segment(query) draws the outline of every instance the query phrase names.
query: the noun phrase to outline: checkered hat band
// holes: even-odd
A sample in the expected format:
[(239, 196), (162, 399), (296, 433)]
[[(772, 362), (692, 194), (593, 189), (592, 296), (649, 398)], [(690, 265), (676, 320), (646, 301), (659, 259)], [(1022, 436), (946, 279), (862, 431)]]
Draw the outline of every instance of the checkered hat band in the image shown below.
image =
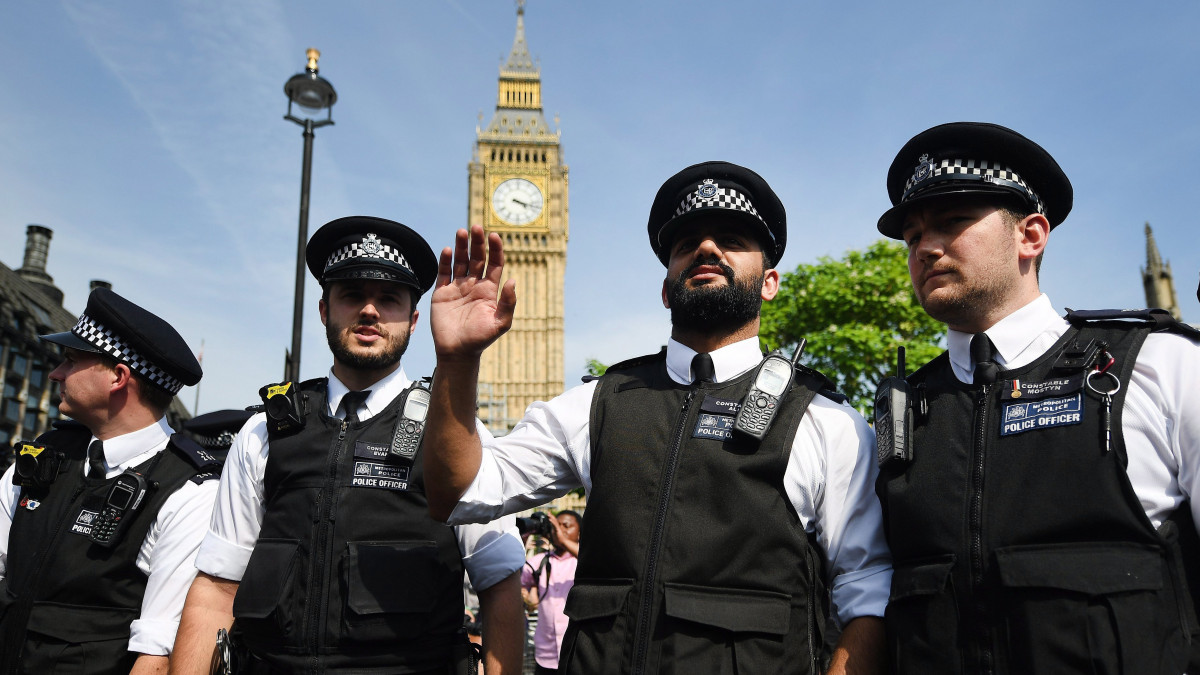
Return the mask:
[(699, 189), (689, 192), (675, 212), (674, 217), (678, 217), (691, 211), (702, 208), (722, 208), (735, 210), (751, 214), (761, 221), (762, 217), (758, 214), (748, 197), (736, 190), (729, 188), (718, 187), (712, 197), (708, 198), (701, 197)]
[(184, 386), (182, 381), (167, 373), (135, 351), (115, 334), (94, 320), (85, 313), (81, 315), (77, 323), (72, 330), (75, 335), (126, 365), (159, 387), (174, 395)]
[(357, 258), (387, 260), (413, 272), (412, 268), (403, 254), (393, 247), (387, 244), (379, 243), (377, 252), (369, 253), (363, 249), (361, 242), (354, 242), (334, 251), (327, 260), (325, 267), (326, 272), (334, 265)]
[(1044, 206), (1041, 199), (1015, 171), (999, 163), (980, 160), (952, 159), (944, 159), (933, 164), (932, 170), (916, 179), (922, 173), (918, 170), (906, 183), (905, 191), (900, 201), (902, 203), (917, 196), (930, 187), (952, 181), (981, 181), (1016, 190), (1025, 194), (1038, 213), (1045, 214)]
[(234, 433), (227, 431), (223, 431), (217, 436), (205, 436), (197, 434), (192, 435), (193, 439), (201, 446), (207, 448), (225, 449), (230, 447), (235, 437)]

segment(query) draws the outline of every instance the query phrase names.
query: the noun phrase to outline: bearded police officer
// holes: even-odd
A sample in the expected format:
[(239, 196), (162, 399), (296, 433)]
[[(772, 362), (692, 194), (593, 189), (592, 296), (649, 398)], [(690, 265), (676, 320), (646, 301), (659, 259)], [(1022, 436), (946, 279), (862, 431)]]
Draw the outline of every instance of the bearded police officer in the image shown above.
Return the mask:
[(240, 673), (451, 673), (456, 659), (463, 660), (469, 647), (463, 627), (463, 565), (481, 594), (488, 674), (516, 672), (520, 666), (522, 623), (518, 572), (523, 563), (523, 548), (514, 527), (486, 526), (447, 527), (430, 519), (423, 489), (422, 454), (396, 454), (394, 448), (414, 451), (424, 389), (409, 380), (399, 364), (418, 317), (416, 302), (436, 277), (436, 259), (425, 241), (407, 226), (380, 218), (350, 217), (329, 222), (314, 234), (306, 249), (307, 264), (324, 289), (319, 309), (335, 361), (327, 378), (265, 387), (266, 411), (253, 417), (235, 439), (208, 534), (196, 559), (200, 573), (188, 596), (178, 651), (190, 672), (207, 672), (217, 630), (236, 618), (232, 634), (236, 649), (247, 657)]
[[(830, 579), (836, 615), (845, 628), (833, 661), (835, 672), (874, 672), (882, 646), (881, 617), (891, 573), (872, 485), (875, 474), (873, 435), (855, 410), (826, 396), (823, 376), (779, 358), (760, 376), (759, 307), (778, 293), (780, 275), (774, 268), (785, 248), (785, 209), (767, 183), (755, 172), (726, 162), (709, 162), (685, 168), (662, 185), (652, 205), (648, 226), (652, 249), (667, 269), (661, 297), (671, 312), (672, 338), (663, 352), (611, 366), (604, 376), (531, 408), (507, 437), (480, 442), (471, 423), (480, 353), (511, 325), (516, 298), (512, 282), (500, 287), (504, 255), (498, 235), (488, 236), (486, 263), (482, 228), (458, 232), (454, 250), (444, 249), (431, 307), (437, 362), (426, 448), (430, 502), (436, 516), (456, 522), (487, 519), (526, 508), (583, 485), (588, 495), (576, 580), (564, 610), (571, 620), (558, 667), (566, 673), (741, 673), (815, 672), (824, 620), (822, 582)], [(734, 427), (738, 411), (748, 408), (762, 422), (760, 438)]]
[[(880, 438), (882, 469), (877, 483), (895, 567), (887, 619), (894, 669), (901, 673), (1181, 673), (1188, 669), (1189, 641), (1197, 624), (1185, 576), (1197, 590), (1196, 494), (1200, 487), (1200, 355), (1196, 330), (1179, 325), (1163, 311), (1056, 312), (1038, 285), (1038, 267), (1052, 229), (1062, 223), (1072, 206), (1072, 186), (1049, 152), (1018, 133), (994, 124), (952, 123), (921, 132), (900, 150), (889, 170), (887, 185), (893, 206), (877, 222), (880, 233), (906, 241), (912, 284), (925, 312), (949, 326), (948, 350), (908, 378), (908, 412), (897, 412), (895, 430), (908, 415), (914, 423), (909, 451), (890, 434)], [(1103, 274), (1079, 260), (1080, 273)]]
[(92, 291), (85, 310), (71, 331), (41, 337), (62, 347), (64, 360), (48, 377), (60, 386), (60, 411), (75, 422), (62, 422), (32, 443), (18, 444), (16, 461), (0, 482), (0, 673), (165, 673), (188, 586), (195, 576), (194, 555), (206, 529), (216, 491), (219, 463), (195, 443), (173, 432), (164, 416), (178, 390), (201, 380), (201, 368), (185, 342), (168, 323), (105, 287)]

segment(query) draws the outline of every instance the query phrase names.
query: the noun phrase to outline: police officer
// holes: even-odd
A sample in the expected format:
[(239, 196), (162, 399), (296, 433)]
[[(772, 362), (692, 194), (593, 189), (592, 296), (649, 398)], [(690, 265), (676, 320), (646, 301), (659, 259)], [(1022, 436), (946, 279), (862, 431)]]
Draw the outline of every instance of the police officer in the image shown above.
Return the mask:
[(671, 313), (672, 336), (663, 352), (614, 365), (600, 378), (532, 407), (507, 437), (481, 442), (470, 423), (481, 351), (511, 325), (516, 297), (511, 282), (500, 288), (504, 254), (498, 235), (488, 236), (486, 263), (482, 228), (458, 232), (454, 249), (444, 249), (431, 309), (437, 360), (426, 448), (430, 503), (435, 515), (455, 522), (487, 519), (546, 501), (582, 485), (588, 494), (576, 579), (564, 610), (571, 620), (558, 667), (566, 673), (761, 673), (818, 671), (824, 615), (821, 568), (827, 568), (836, 615), (845, 628), (834, 658), (833, 672), (874, 672), (883, 645), (881, 616), (891, 572), (874, 495), (874, 438), (855, 410), (822, 394), (824, 378), (804, 368), (776, 389), (775, 418), (760, 442), (732, 427), (748, 395), (764, 359), (758, 344), (759, 307), (779, 292), (778, 264), (787, 235), (784, 208), (765, 180), (749, 169), (725, 162), (708, 162), (686, 168), (664, 182), (651, 207), (648, 230), (652, 250), (667, 269), (661, 297)]
[[(1062, 223), (1072, 207), (1072, 186), (1057, 162), (1039, 144), (994, 123), (951, 123), (925, 130), (903, 146), (889, 169), (887, 187), (893, 206), (877, 222), (881, 234), (906, 241), (912, 286), (926, 313), (948, 325), (948, 350), (910, 376), (915, 424), (911, 458), (892, 457), (881, 469), (877, 485), (895, 565), (887, 622), (894, 669), (901, 673), (1182, 673), (1188, 666), (1190, 633), (1197, 625), (1185, 578), (1198, 571), (1197, 540), (1195, 495), (1200, 488), (1200, 334), (1159, 311), (1056, 312), (1038, 285), (1038, 267), (1052, 229)], [(1078, 272), (1097, 278), (1105, 273), (1078, 260)]]
[(436, 277), (436, 260), (425, 241), (409, 227), (388, 220), (362, 216), (337, 219), (319, 228), (308, 244), (305, 259), (324, 291), (318, 308), (335, 361), (327, 378), (265, 387), (266, 412), (254, 416), (235, 439), (210, 527), (196, 561), (201, 573), (190, 591), (179, 638), (181, 672), (207, 672), (216, 632), (236, 618), (232, 638), (249, 656), (246, 673), (450, 673), (455, 659), (465, 659), (462, 583), (464, 565), (481, 595), (488, 674), (514, 672), (520, 667), (522, 623), (518, 572), (523, 562), (523, 549), (514, 527), (484, 526), (449, 528), (430, 519), (423, 490), (422, 454), (398, 458), (390, 452), (394, 441), (409, 438), (407, 419), (420, 420), (417, 389), (399, 364), (418, 317), (416, 302)]
[(90, 294), (85, 311), (71, 331), (40, 337), (62, 347), (64, 360), (49, 376), (60, 388), (60, 411), (75, 422), (62, 422), (32, 443), (18, 445), (18, 461), (0, 479), (0, 673), (165, 673), (188, 586), (195, 576), (194, 555), (206, 529), (216, 491), (219, 466), (190, 440), (173, 432), (164, 415), (180, 388), (200, 381), (202, 369), (185, 342), (167, 322), (108, 289), (99, 287)]

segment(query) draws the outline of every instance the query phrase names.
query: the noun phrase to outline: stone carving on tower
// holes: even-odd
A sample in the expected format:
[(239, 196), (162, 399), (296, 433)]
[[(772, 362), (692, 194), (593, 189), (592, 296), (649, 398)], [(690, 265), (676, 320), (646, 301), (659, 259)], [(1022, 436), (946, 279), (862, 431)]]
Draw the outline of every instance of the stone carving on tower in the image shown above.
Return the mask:
[(505, 250), (505, 278), (515, 278), (518, 302), (511, 330), (483, 353), (480, 372), (479, 417), (493, 432), (507, 432), (523, 414), (530, 402), (549, 399), (563, 391), (563, 291), (568, 233), (568, 166), (563, 163), (559, 129), (551, 129), (543, 114), (539, 65), (531, 58), (524, 32), (524, 1), (518, 1), (516, 35), (509, 56), (500, 69), (497, 105), (489, 123), (476, 128), (476, 141), (469, 171), (468, 225), (481, 224), (486, 231), (500, 234)]
[(1155, 242), (1150, 224), (1146, 222), (1145, 229), (1147, 256), (1146, 267), (1141, 270), (1145, 291), (1147, 307), (1152, 308), (1160, 308), (1168, 310), (1177, 320), (1181, 319), (1181, 312), (1173, 284), (1173, 278), (1169, 262), (1163, 262)]

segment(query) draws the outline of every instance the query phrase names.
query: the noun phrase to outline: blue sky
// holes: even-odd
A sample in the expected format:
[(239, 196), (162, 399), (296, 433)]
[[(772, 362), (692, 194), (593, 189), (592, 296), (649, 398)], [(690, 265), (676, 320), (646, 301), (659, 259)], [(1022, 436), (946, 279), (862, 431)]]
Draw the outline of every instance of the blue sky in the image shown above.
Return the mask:
[[(1200, 180), (1199, 4), (1174, 1), (1151, 3), (638, 2), (612, 3), (528, 0), (527, 43), (541, 63), (546, 117), (560, 116), (565, 159), (570, 166), (570, 242), (565, 293), (567, 380), (576, 383), (589, 357), (608, 362), (658, 349), (670, 328), (659, 298), (662, 270), (646, 243), (645, 221), (654, 192), (671, 173), (694, 162), (722, 158), (752, 167), (773, 185), (789, 211), (789, 245), (781, 270), (865, 246), (878, 237), (873, 223), (888, 206), (883, 177), (895, 152), (915, 133), (941, 122), (978, 119), (1007, 125), (1038, 141), (1055, 156), (1075, 185), (1075, 209), (1051, 238), (1041, 282), (1057, 307), (1142, 307), (1143, 222), (1150, 221), (1162, 253), (1172, 264), (1185, 320), (1200, 321), (1195, 289), (1200, 262), (1191, 194)], [(410, 224), (440, 249), (466, 222), (467, 175), (478, 114), (494, 110), (499, 63), (512, 46), (516, 4), (507, 0), (307, 2), (216, 0), (93, 2), (8, 2), (0, 13), (0, 85), (7, 94), (0, 110), (0, 261), (20, 267), (27, 223), (54, 229), (48, 268), (72, 312), (83, 310), (90, 278), (108, 279), (117, 291), (168, 319), (205, 358), (199, 411), (253, 404), (259, 385), (278, 380), (290, 336), (302, 141), (299, 127), (284, 120), (283, 82), (303, 68), (306, 47), (322, 50), (321, 72), (339, 91), (333, 126), (316, 131), (309, 232), (330, 219), (351, 214), (379, 215)], [(308, 279), (302, 376), (322, 376), (331, 362), (316, 311), (318, 287)], [(410, 375), (429, 373), (433, 363), (424, 316), (404, 364)], [(181, 395), (190, 408), (197, 394), (188, 388)]]

